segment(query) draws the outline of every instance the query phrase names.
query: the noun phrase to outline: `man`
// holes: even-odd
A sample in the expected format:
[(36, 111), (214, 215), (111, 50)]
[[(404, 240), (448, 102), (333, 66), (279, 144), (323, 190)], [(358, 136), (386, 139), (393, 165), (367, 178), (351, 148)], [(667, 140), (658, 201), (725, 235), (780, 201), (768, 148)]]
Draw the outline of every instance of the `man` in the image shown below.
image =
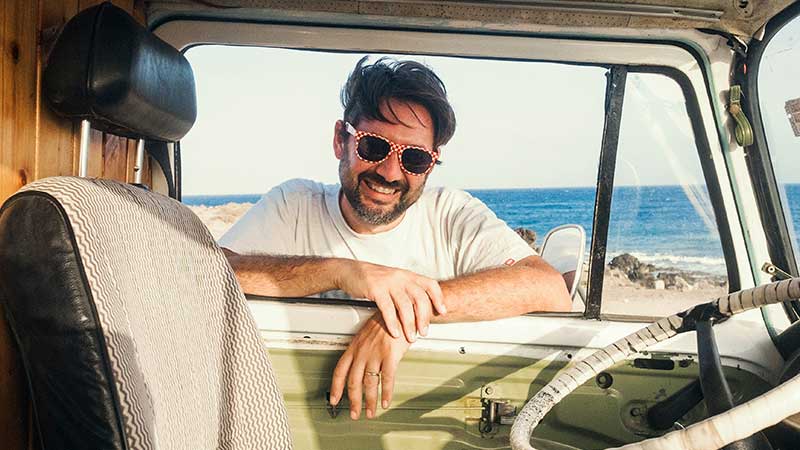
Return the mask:
[(359, 61), (342, 90), (344, 118), (335, 123), (333, 144), (341, 186), (328, 186), (306, 180), (291, 180), (270, 190), (220, 241), (245, 292), (271, 296), (338, 295), (375, 301), (379, 309), (355, 336), (334, 370), (330, 402), (337, 405), (346, 384), (352, 419), (359, 419), (363, 396), (367, 419), (375, 416), (379, 386), (384, 410), (391, 403), (396, 367), (418, 333), (426, 336), (429, 322), (493, 320), (534, 311), (570, 311), (570, 300), (562, 277), (533, 252), (531, 248), (481, 202), (464, 192), (442, 188), (424, 190), (427, 177), (440, 160), (441, 147), (449, 141), (455, 131), (455, 117), (442, 82), (429, 68), (416, 62), (382, 59), (368, 66), (365, 58)]

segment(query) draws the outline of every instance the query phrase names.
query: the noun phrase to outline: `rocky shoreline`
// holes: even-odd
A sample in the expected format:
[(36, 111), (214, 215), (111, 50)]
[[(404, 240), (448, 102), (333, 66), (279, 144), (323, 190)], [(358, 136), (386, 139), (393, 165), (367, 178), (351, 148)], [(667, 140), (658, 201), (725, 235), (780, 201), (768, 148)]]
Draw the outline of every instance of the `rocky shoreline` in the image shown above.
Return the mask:
[(727, 277), (698, 271), (688, 271), (667, 267), (659, 267), (643, 263), (630, 254), (626, 253), (614, 257), (606, 267), (606, 276), (612, 279), (621, 280), (649, 289), (660, 290), (664, 289), (682, 291), (691, 291), (696, 289), (717, 288), (727, 289)]
[[(643, 289), (685, 291), (719, 288), (723, 290), (727, 288), (727, 277), (699, 271), (688, 271), (670, 267), (657, 267), (651, 264), (644, 263), (634, 256), (628, 253), (624, 253), (613, 257), (605, 268), (604, 283), (619, 287), (635, 287)], [(538, 252), (540, 248), (536, 243), (537, 234), (534, 230), (523, 228), (516, 228), (515, 231), (533, 248)], [(581, 284), (585, 286), (588, 275), (588, 263), (584, 265)]]

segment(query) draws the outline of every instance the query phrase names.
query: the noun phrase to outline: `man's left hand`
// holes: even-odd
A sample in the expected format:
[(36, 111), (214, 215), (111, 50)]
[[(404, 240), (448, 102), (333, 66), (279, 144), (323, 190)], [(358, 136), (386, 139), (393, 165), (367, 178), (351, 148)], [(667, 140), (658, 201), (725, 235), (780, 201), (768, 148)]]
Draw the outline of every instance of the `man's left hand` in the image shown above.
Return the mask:
[(333, 373), (330, 398), (330, 404), (337, 405), (342, 396), (346, 384), (350, 404), (350, 414), (352, 419), (356, 420), (360, 417), (363, 397), (365, 401), (366, 417), (370, 419), (375, 417), (379, 385), (381, 389), (382, 408), (387, 409), (391, 402), (393, 391), (396, 368), (411, 344), (404, 337), (394, 338), (387, 332), (380, 313), (375, 313), (357, 333), (340, 359)]

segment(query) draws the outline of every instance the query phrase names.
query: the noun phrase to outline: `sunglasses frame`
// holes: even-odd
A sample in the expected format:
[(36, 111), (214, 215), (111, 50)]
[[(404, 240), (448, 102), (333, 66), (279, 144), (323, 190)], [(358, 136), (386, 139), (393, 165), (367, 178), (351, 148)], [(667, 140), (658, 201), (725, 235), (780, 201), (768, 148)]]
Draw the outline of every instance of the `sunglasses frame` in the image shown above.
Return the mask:
[[(443, 163), (438, 158), (438, 152), (432, 151), (420, 146), (401, 144), (396, 143), (389, 139), (376, 133), (361, 131), (357, 130), (353, 125), (345, 121), (345, 128), (348, 133), (355, 137), (355, 145), (354, 150), (357, 157), (364, 162), (371, 164), (379, 164), (383, 162), (393, 154), (391, 153), (397, 153), (398, 161), (400, 167), (403, 172), (409, 175), (416, 176), (420, 176), (429, 174), (435, 165), (440, 165)], [(359, 140), (367, 136), (385, 141), (389, 146), (389, 151), (385, 157), (378, 161), (372, 161), (364, 158), (359, 154), (358, 149)], [(402, 153), (408, 149), (413, 149), (422, 151), (430, 155), (432, 159), (431, 162), (424, 172), (417, 173), (407, 170), (402, 161)]]

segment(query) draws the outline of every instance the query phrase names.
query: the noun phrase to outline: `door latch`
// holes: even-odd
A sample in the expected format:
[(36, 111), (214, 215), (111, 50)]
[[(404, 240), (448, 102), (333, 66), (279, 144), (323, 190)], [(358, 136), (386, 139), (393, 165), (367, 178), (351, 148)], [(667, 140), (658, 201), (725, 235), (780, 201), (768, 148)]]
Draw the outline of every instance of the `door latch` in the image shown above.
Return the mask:
[(497, 425), (512, 425), (517, 415), (517, 408), (507, 400), (489, 399), (485, 398), (481, 400), (483, 408), (481, 420), (479, 425), (479, 429), (482, 434), (492, 433)]
[(735, 137), (737, 142), (740, 146), (745, 147), (752, 145), (754, 141), (753, 131), (741, 105), (742, 91), (740, 85), (733, 85), (730, 90), (730, 99), (728, 109), (729, 113), (734, 119), (736, 123), (735, 132)]

